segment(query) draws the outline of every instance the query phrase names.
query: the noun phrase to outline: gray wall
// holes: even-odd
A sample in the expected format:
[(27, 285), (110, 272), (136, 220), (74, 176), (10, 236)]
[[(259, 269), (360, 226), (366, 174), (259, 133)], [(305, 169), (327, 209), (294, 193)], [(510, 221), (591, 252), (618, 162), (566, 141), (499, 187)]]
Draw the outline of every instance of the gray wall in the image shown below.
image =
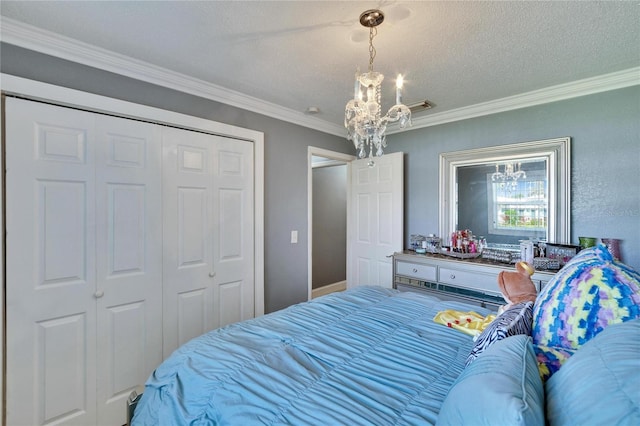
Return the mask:
[[(640, 86), (629, 88), (483, 117), (390, 135), (388, 152), (402, 151), (410, 155), (405, 155), (405, 241), (413, 233), (438, 233), (438, 155), (442, 152), (566, 136), (572, 136), (572, 242), (577, 244), (578, 236), (622, 238), (622, 257), (625, 262), (640, 270), (640, 121)], [(353, 153), (352, 145), (343, 138), (333, 136), (211, 101), (1, 43), (0, 50), (0, 71), (10, 74), (239, 126), (265, 132), (265, 311), (270, 312), (307, 299), (307, 146), (314, 146), (340, 152)], [(298, 230), (299, 244), (290, 244), (290, 230)]]
[(314, 289), (330, 284), (346, 280), (347, 212), (347, 165), (342, 165), (313, 168), (313, 237), (312, 248), (313, 252), (312, 285)]
[(579, 236), (605, 237), (622, 239), (622, 257), (624, 262), (640, 271), (640, 86), (626, 88), (518, 110), (395, 134), (389, 137), (389, 149), (407, 153), (405, 168), (405, 242), (412, 233), (425, 234), (438, 233), (438, 155), (443, 152), (568, 136), (572, 138), (571, 166), (572, 172), (571, 243), (577, 244)]
[[(263, 132), (265, 142), (265, 312), (271, 312), (307, 299), (308, 288), (307, 191), (307, 146), (313, 146), (351, 154), (354, 146), (344, 138), (334, 136), (205, 99), (149, 84), (143, 82), (5, 44), (0, 47), (0, 70), (5, 73), (177, 112)], [(299, 244), (290, 244), (291, 230), (298, 230)]]

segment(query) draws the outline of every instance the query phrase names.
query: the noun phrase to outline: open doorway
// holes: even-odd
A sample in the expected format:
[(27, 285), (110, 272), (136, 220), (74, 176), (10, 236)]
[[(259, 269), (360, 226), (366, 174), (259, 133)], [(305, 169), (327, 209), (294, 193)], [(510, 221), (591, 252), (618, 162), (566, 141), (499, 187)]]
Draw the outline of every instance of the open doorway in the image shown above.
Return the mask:
[(318, 148), (308, 147), (308, 257), (308, 299), (346, 289), (347, 237), (347, 209), (349, 180), (348, 163), (355, 158), (350, 155), (330, 151)]

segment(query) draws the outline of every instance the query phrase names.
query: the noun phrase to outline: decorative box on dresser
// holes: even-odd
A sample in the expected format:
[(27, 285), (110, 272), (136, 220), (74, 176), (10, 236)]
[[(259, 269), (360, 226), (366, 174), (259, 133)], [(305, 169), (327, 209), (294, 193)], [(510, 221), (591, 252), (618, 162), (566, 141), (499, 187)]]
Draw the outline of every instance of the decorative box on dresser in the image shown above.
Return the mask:
[[(497, 279), (499, 272), (504, 270), (511, 271), (515, 270), (513, 265), (494, 262), (480, 258), (468, 259), (461, 259), (441, 254), (417, 254), (412, 251), (405, 251), (400, 253), (395, 253), (393, 263), (393, 287), (401, 291), (412, 291), (430, 294), (445, 300), (455, 300), (476, 303), (480, 306), (495, 310), (505, 303), (499, 289)], [(554, 275), (556, 271), (536, 271), (531, 278), (539, 291)]]

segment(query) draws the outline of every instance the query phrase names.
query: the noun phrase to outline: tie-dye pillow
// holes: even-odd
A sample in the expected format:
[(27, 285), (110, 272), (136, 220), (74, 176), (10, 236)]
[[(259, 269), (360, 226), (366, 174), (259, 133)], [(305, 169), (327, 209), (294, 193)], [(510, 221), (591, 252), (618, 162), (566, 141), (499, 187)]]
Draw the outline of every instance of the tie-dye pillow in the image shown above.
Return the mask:
[(563, 267), (541, 291), (534, 305), (532, 338), (540, 367), (541, 376), (545, 379), (552, 375), (575, 351), (609, 325), (623, 322), (640, 317), (640, 274), (628, 266), (613, 259), (605, 245), (599, 245), (582, 251)]

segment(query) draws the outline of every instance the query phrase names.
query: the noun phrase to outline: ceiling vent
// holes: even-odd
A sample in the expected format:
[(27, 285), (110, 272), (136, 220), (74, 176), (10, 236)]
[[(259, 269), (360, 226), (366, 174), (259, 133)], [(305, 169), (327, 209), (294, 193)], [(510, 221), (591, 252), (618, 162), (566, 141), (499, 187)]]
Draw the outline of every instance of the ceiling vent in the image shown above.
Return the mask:
[(411, 104), (407, 105), (410, 110), (412, 114), (414, 114), (429, 110), (433, 108), (434, 106), (435, 105), (426, 100), (424, 100)]

